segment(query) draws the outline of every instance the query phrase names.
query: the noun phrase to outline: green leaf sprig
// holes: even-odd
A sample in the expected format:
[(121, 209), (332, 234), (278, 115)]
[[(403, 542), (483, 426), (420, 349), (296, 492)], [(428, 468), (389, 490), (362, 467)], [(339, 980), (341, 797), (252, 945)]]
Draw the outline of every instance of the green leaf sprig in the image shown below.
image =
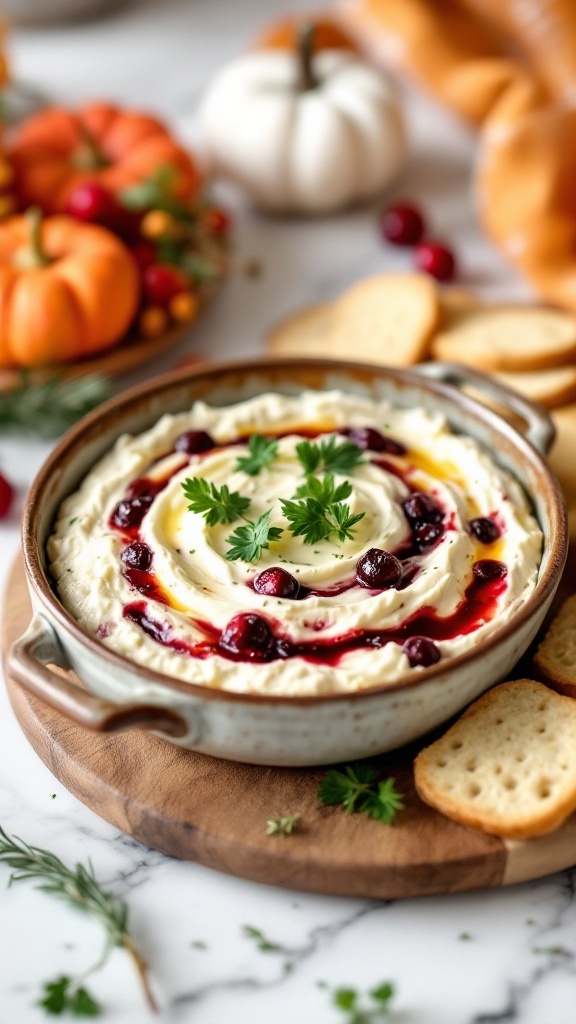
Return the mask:
[(363, 452), (359, 447), (347, 440), (338, 441), (337, 435), (331, 435), (327, 440), (323, 439), (319, 442), (303, 441), (296, 446), (296, 454), (307, 476), (320, 471), (340, 475), (352, 472), (356, 467), (364, 463)]
[(278, 440), (272, 438), (268, 438), (258, 434), (253, 434), (248, 441), (248, 448), (249, 454), (246, 456), (239, 456), (235, 465), (235, 469), (243, 471), (251, 476), (257, 476), (261, 470), (271, 464), (277, 456), (278, 448)]
[(352, 488), (348, 480), (336, 486), (334, 476), (328, 472), (321, 481), (310, 474), (296, 492), (296, 500), (281, 499), (282, 510), (291, 525), (289, 528), (294, 536), (303, 536), (305, 544), (312, 545), (330, 538), (334, 533), (341, 542), (352, 537), (352, 528), (365, 516), (364, 512), (351, 516), (349, 505), (343, 500), (352, 494)]
[(263, 549), (269, 548), (270, 542), (278, 541), (283, 533), (283, 528), (270, 526), (271, 509), (261, 515), (257, 521), (246, 520), (245, 524), (236, 528), (227, 539), (227, 543), (231, 547), (226, 553), (226, 558), (231, 561), (241, 560), (250, 563), (257, 562), (260, 558)]
[(342, 805), (346, 813), (362, 812), (386, 824), (392, 824), (398, 811), (404, 808), (403, 795), (396, 790), (394, 778), (389, 778), (383, 781), (378, 781), (376, 772), (368, 765), (358, 764), (346, 766), (343, 771), (332, 769), (327, 772), (319, 787), (318, 796), (322, 803), (329, 805)]
[(22, 373), (19, 385), (14, 389), (0, 394), (0, 431), (28, 434), (48, 439), (60, 436), (78, 420), (110, 397), (112, 392), (108, 379), (98, 374), (72, 380), (66, 380), (57, 375), (37, 384), (31, 383), (28, 374)]
[(101, 1015), (101, 1006), (93, 997), (84, 986), (75, 983), (70, 977), (62, 975), (53, 981), (46, 982), (43, 986), (43, 997), (38, 1004), (50, 1015), (60, 1015), (67, 1012), (76, 1017), (92, 1017)]
[(276, 816), (267, 820), (266, 834), (270, 836), (277, 835), (289, 835), (293, 833), (302, 815), (298, 813), (292, 815)]
[(157, 1012), (158, 1008), (149, 984), (146, 963), (128, 929), (128, 907), (125, 901), (111, 892), (104, 890), (95, 878), (91, 863), (86, 867), (79, 862), (71, 870), (55, 855), (44, 849), (30, 845), (16, 837), (9, 837), (0, 826), (0, 860), (13, 870), (8, 885), (16, 881), (35, 880), (39, 882), (37, 888), (67, 902), (71, 905), (90, 914), (105, 930), (106, 944), (102, 958), (92, 970), (98, 969), (105, 963), (113, 948), (117, 947), (126, 950), (135, 966), (148, 1006), (152, 1011)]
[(226, 484), (219, 488), (201, 477), (185, 478), (182, 484), (185, 496), (189, 502), (188, 510), (202, 514), (208, 525), (213, 526), (219, 523), (231, 523), (242, 517), (244, 512), (249, 508), (251, 501), (236, 491), (231, 492)]
[(389, 1004), (395, 993), (394, 987), (391, 982), (383, 982), (367, 993), (370, 1003), (355, 989), (340, 987), (333, 992), (333, 1004), (347, 1014), (346, 1024), (379, 1024), (388, 1013)]

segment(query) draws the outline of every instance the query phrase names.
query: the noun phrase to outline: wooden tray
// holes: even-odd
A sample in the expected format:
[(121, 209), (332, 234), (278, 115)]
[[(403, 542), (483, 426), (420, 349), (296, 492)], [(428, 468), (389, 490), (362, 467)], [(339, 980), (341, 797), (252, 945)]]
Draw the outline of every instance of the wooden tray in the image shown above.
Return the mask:
[[(245, 878), (303, 891), (361, 897), (394, 898), (502, 886), (542, 876), (576, 864), (576, 814), (550, 836), (524, 842), (509, 842), (455, 824), (421, 803), (414, 790), (411, 767), (415, 747), (373, 759), (376, 765), (395, 778), (407, 804), (393, 826), (386, 826), (361, 814), (346, 816), (341, 809), (323, 806), (315, 796), (323, 769), (264, 768), (233, 763), (186, 751), (141, 732), (102, 736), (77, 726), (45, 706), (7, 678), (7, 687), (16, 717), (33, 747), (58, 780), (83, 803), (122, 831), (163, 852)], [(2, 626), (3, 652), (25, 630), (32, 614), (20, 555), (8, 579)], [(271, 815), (301, 813), (299, 829), (290, 836), (266, 836), (266, 821)]]

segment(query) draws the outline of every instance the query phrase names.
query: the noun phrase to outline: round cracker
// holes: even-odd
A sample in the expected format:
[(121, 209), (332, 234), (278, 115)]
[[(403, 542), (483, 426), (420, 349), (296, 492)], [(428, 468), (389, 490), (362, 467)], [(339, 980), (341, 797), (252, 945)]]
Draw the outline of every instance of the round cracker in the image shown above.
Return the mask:
[(436, 335), (431, 346), (433, 356), (437, 359), (466, 364), (485, 371), (502, 371), (525, 372), (556, 367), (568, 362), (576, 361), (576, 317), (564, 310), (542, 307), (502, 305), (480, 306), (454, 310), (448, 326)]
[(574, 456), (576, 449), (576, 402), (553, 411), (552, 417), (556, 430), (556, 437), (548, 457), (548, 462), (558, 478), (564, 492), (568, 505), (576, 506), (576, 460)]
[(576, 364), (544, 370), (520, 373), (499, 373), (495, 375), (497, 379), (529, 400), (540, 404), (549, 409), (554, 409), (572, 402), (576, 401)]
[(437, 289), (430, 277), (418, 274), (384, 274), (364, 279), (349, 289), (334, 303), (334, 314), (326, 339), (326, 356), (346, 357), (393, 366), (411, 366), (427, 358), (429, 341), (440, 319), (440, 303)]
[(325, 355), (326, 337), (333, 318), (333, 304), (329, 303), (305, 308), (280, 321), (269, 332), (266, 343), (268, 349), (272, 354), (280, 356), (297, 355)]

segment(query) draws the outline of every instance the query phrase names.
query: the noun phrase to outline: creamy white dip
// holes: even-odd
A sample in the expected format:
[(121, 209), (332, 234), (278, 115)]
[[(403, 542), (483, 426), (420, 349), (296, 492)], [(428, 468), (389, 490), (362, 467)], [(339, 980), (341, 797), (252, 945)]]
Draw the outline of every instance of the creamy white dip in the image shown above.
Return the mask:
[[(329, 646), (354, 632), (395, 631), (425, 607), (436, 620), (454, 616), (465, 609), (465, 593), (474, 579), (473, 563), (486, 559), (502, 562), (508, 570), (502, 590), (469, 632), (434, 639), (442, 660), (464, 652), (498, 628), (524, 603), (536, 584), (543, 538), (519, 484), (472, 440), (452, 433), (442, 417), (334, 391), (305, 393), (297, 398), (266, 394), (234, 406), (218, 409), (197, 401), (191, 411), (165, 417), (142, 435), (121, 437), (112, 451), (92, 468), (77, 491), (62, 503), (48, 547), (49, 566), (63, 604), (88, 632), (119, 653), (154, 670), (197, 684), (248, 693), (298, 695), (356, 690), (392, 682), (414, 671), (400, 641), (348, 650), (335, 657)], [(364, 451), (364, 462), (335, 480), (349, 480), (353, 492), (347, 500), (351, 515), (364, 513), (348, 540), (329, 539), (310, 545), (291, 533), (279, 500), (291, 498), (305, 477), (295, 451), (305, 432), (332, 432), (340, 428), (371, 427), (405, 446), (406, 454), (395, 455)], [(263, 550), (257, 564), (227, 560), (227, 539), (242, 521), (209, 526), (201, 514), (189, 511), (181, 482), (196, 475), (251, 499), (248, 517), (253, 520), (270, 509), (270, 523), (283, 529), (281, 539)], [(405, 589), (375, 590), (353, 584), (357, 563), (372, 548), (398, 553), (410, 538), (410, 525), (402, 507), (411, 490), (431, 494), (443, 510), (444, 533), (436, 543), (411, 560), (418, 570)], [(213, 640), (239, 611), (261, 615), (274, 634), (292, 644), (327, 643), (326, 657), (288, 656), (261, 662), (227, 657)], [(131, 540), (110, 519), (138, 478), (166, 482), (143, 517), (137, 538), (151, 549), (156, 590), (148, 594), (133, 589), (120, 557)], [(306, 588), (325, 591), (349, 583), (344, 592), (292, 600), (257, 593), (250, 584), (257, 573), (270, 566), (283, 566)], [(235, 467), (239, 456), (247, 455), (247, 445), (237, 440), (251, 434), (280, 435), (277, 457), (254, 477)], [(198, 456), (174, 452), (176, 437), (189, 430), (206, 430), (219, 446)], [(491, 516), (501, 536), (492, 543), (481, 543), (470, 530), (470, 519)], [(170, 647), (124, 613), (135, 605), (160, 628)], [(190, 653), (195, 644), (203, 645), (201, 658)]]

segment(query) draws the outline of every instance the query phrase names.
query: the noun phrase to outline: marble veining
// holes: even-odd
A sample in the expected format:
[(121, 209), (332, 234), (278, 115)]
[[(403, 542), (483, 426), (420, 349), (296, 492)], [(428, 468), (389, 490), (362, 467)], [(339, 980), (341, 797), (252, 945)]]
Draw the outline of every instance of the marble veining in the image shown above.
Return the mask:
[[(511, 1021), (526, 1024), (573, 1024), (576, 1017), (576, 871), (504, 890), (386, 902), (329, 898), (264, 887), (169, 858), (119, 833), (68, 794), (36, 756), (16, 724), (3, 689), (0, 693), (0, 822), (7, 831), (53, 850), (68, 862), (91, 859), (101, 882), (128, 898), (132, 931), (149, 961), (164, 1024), (346, 1024), (346, 1015), (332, 1004), (332, 989), (347, 985), (365, 991), (388, 979), (397, 987), (388, 1020), (392, 1024), (488, 1024)], [(273, 13), (310, 6), (302, 0), (268, 3), (264, 0), (147, 0), (124, 5), (107, 18), (71, 26), (23, 30), (14, 36), (11, 57), (20, 77), (60, 100), (72, 103), (103, 94), (171, 116), (185, 139), (196, 139), (195, 108), (205, 80), (219, 65), (247, 45)], [(258, 353), (270, 324), (300, 306), (326, 300), (360, 276), (386, 269), (408, 269), (409, 255), (380, 243), (374, 206), (325, 220), (288, 220), (258, 217), (227, 189), (220, 190), (237, 214), (237, 237), (231, 277), (218, 302), (178, 350), (169, 353), (149, 370), (166, 368), (199, 350), (218, 357)], [(460, 252), (463, 282), (492, 298), (524, 298), (530, 293), (479, 231), (465, 186), (473, 161), (473, 137), (455, 119), (423, 96), (403, 87), (411, 139), (411, 159), (393, 194), (419, 198), (430, 217), (432, 234), (448, 239)], [(62, 973), (80, 974), (101, 955), (102, 935), (94, 922), (23, 883), (6, 890), (7, 871), (0, 866), (0, 1024), (36, 1024), (47, 1019), (36, 1006), (42, 982)], [(103, 1005), (107, 1024), (143, 1024), (149, 1018), (126, 956), (119, 950), (88, 985)], [(49, 449), (39, 442), (0, 437), (0, 465), (23, 493)], [(19, 545), (17, 509), (0, 526), (0, 584)], [(263, 953), (243, 929), (255, 927), (278, 949)], [(248, 260), (260, 260), (263, 274), (254, 280), (245, 273)]]

